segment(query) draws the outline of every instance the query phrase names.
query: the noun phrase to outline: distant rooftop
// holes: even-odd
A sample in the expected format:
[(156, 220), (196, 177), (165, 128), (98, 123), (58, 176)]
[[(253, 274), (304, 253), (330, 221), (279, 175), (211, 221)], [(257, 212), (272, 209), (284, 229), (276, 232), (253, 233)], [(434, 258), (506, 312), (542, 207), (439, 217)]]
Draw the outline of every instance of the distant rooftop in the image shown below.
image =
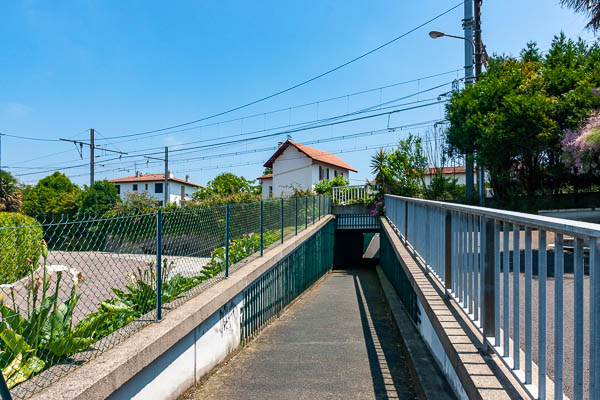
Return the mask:
[[(118, 183), (123, 183), (146, 182), (162, 182), (165, 178), (165, 174), (141, 174), (139, 175), (126, 177), (113, 179), (109, 180), (109, 182)], [(169, 177), (169, 181), (179, 182), (180, 183), (195, 187), (200, 187), (200, 185), (190, 182), (186, 180), (174, 177)]]
[(336, 156), (330, 153), (307, 146), (287, 139), (277, 150), (264, 165), (264, 167), (271, 168), (274, 162), (290, 145), (295, 147), (296, 149), (315, 161), (356, 172), (358, 171)]

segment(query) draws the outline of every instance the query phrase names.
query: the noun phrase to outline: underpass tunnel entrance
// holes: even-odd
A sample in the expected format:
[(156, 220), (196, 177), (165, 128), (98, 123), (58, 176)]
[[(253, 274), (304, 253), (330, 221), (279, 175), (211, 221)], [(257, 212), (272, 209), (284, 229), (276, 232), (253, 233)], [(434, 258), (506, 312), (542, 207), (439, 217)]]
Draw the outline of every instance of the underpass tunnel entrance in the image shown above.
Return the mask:
[(338, 229), (335, 233), (334, 246), (334, 253), (333, 268), (346, 268), (350, 266), (367, 267), (372, 267), (376, 266), (379, 260), (379, 229), (346, 229), (342, 230)]

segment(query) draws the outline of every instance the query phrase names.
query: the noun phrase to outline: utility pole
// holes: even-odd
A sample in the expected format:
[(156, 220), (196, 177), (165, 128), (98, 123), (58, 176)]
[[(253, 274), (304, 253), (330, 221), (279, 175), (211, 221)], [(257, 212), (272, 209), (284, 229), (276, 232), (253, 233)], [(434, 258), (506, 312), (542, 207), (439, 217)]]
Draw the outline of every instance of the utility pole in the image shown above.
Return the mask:
[[(470, 86), (473, 82), (473, 50), (472, 46), (473, 32), (473, 0), (466, 0), (464, 3), (464, 15), (463, 24), (465, 43), (464, 42), (465, 64), (465, 86)], [(467, 199), (473, 196), (474, 181), (473, 170), (473, 153), (467, 153), (465, 157), (466, 193)]]
[(90, 143), (69, 139), (60, 138), (61, 141), (70, 142), (75, 144), (76, 146), (79, 145), (78, 151), (80, 152), (80, 156), (82, 156), (81, 148), (84, 146), (88, 146), (90, 149), (90, 187), (94, 185), (95, 179), (94, 180), (95, 160), (95, 149), (101, 149), (104, 151), (125, 155), (129, 153), (114, 150), (106, 149), (99, 146), (95, 145), (94, 140), (94, 130), (92, 127), (90, 130)]
[[(482, 72), (482, 51), (481, 28), (481, 10), (482, 0), (475, 0), (474, 3), (475, 8), (474, 13), (474, 30), (475, 64), (475, 81), (478, 81)], [(478, 165), (478, 182), (479, 202), (480, 206), (484, 206), (485, 200), (485, 173), (482, 165)]]
[(165, 146), (165, 154), (163, 159), (149, 156), (144, 156), (145, 158), (157, 160), (165, 162), (164, 163), (164, 184), (163, 182), (164, 187), (163, 189), (164, 199), (163, 206), (166, 206), (167, 203), (168, 205), (169, 195), (168, 181), (169, 177), (168, 156), (168, 148), (169, 147)]
[(169, 177), (168, 156), (168, 148), (169, 147), (165, 146), (165, 176), (164, 183), (165, 187), (164, 192), (164, 205), (165, 207), (168, 203), (169, 197), (169, 186), (168, 181)]
[(90, 188), (92, 187), (95, 181), (94, 174), (94, 167), (95, 169), (94, 162), (94, 134), (94, 130), (92, 127), (90, 130)]

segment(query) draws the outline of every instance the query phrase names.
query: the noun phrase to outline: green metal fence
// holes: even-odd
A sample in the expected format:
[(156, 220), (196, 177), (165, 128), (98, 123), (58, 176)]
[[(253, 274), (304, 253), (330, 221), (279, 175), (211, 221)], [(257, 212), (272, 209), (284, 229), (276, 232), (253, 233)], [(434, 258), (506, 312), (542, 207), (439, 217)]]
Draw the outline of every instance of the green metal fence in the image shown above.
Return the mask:
[(244, 292), (244, 303), (241, 320), (242, 340), (246, 341), (259, 332), (262, 327), (276, 317), (281, 310), (327, 272), (331, 269), (333, 262), (333, 249), (335, 225), (331, 220), (329, 223), (305, 241), (294, 251), (288, 255), (246, 288)]
[(87, 361), (123, 340), (147, 324), (161, 320), (166, 313), (262, 254), (264, 250), (307, 228), (329, 212), (329, 197), (272, 199), (253, 203), (242, 203), (205, 207), (194, 206), (153, 210), (128, 214), (108, 213), (100, 217), (88, 216), (53, 218), (24, 219), (12, 226), (0, 225), (0, 312), (3, 322), (0, 326), (0, 368), (13, 397), (25, 398), (65, 375), (74, 367)]
[(390, 241), (385, 232), (380, 232), (380, 263), (387, 277), (390, 281), (395, 289), (408, 313), (415, 324), (420, 324), (420, 312), (419, 310), (417, 296), (399, 261)]

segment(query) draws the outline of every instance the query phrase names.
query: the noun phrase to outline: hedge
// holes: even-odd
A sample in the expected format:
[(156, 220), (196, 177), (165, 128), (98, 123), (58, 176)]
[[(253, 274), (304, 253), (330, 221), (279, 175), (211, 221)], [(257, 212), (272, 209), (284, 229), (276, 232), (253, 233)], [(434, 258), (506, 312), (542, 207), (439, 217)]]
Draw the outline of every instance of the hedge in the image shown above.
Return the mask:
[(31, 271), (31, 265), (27, 258), (36, 263), (39, 259), (41, 251), (41, 243), (43, 231), (38, 221), (31, 217), (18, 213), (1, 212), (0, 215), (0, 284), (11, 283), (21, 278)]

